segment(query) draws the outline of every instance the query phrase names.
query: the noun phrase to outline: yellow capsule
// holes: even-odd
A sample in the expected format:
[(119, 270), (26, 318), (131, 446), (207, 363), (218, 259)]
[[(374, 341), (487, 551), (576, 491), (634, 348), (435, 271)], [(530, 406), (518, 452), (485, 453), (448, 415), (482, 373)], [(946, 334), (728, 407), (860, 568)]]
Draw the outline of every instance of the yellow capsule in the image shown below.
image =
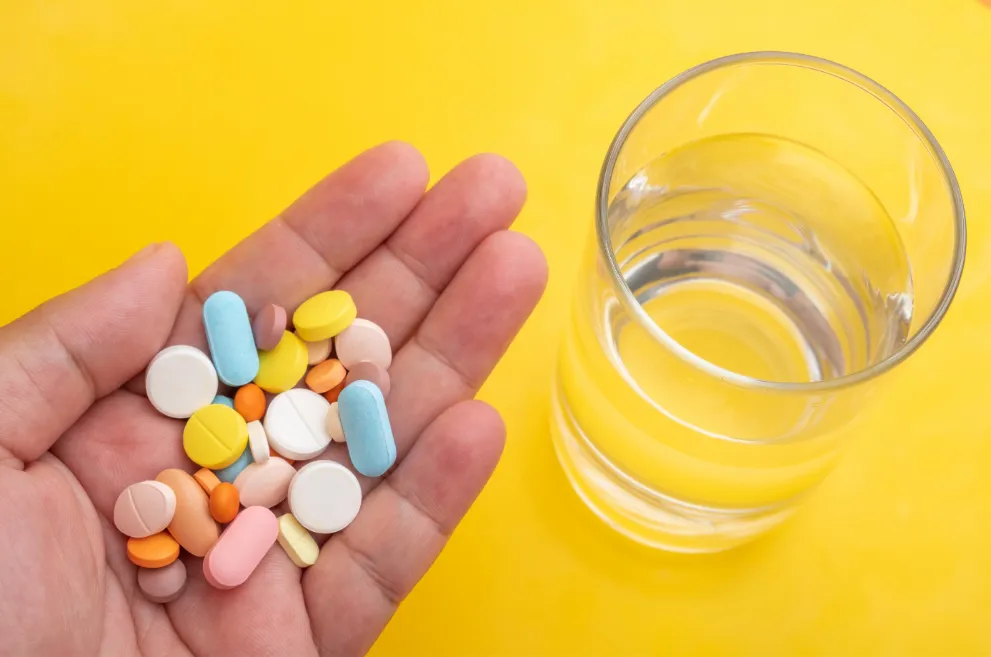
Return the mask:
[(194, 413), (187, 422), (183, 435), (183, 447), (188, 457), (197, 465), (214, 470), (225, 468), (235, 462), (245, 449), (248, 438), (247, 424), (241, 416), (232, 408), (219, 404), (214, 404), (202, 408)]
[(278, 541), (295, 565), (301, 568), (305, 568), (314, 564), (319, 556), (319, 547), (308, 531), (304, 528), (292, 514), (287, 513), (278, 518)]
[(309, 342), (316, 342), (333, 337), (340, 333), (352, 323), (357, 315), (357, 310), (352, 297), (346, 292), (339, 289), (321, 293), (311, 298), (298, 307), (293, 316), (293, 322), (297, 333), (302, 340)]
[(254, 383), (264, 391), (274, 394), (278, 394), (291, 389), (303, 378), (306, 373), (308, 361), (308, 350), (303, 341), (291, 332), (285, 331), (279, 343), (273, 350), (260, 352), (259, 356), (260, 364), (259, 370)]

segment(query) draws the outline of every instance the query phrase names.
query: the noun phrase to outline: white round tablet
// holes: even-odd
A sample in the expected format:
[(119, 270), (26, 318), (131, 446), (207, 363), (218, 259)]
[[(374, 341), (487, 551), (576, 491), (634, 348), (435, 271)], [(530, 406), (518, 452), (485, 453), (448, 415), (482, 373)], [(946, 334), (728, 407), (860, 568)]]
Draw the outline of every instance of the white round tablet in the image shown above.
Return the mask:
[(264, 420), (264, 427), (268, 436), (268, 441), (272, 448), (281, 455), (291, 459), (302, 460), (313, 458), (323, 452), (331, 441), (326, 425), (330, 404), (323, 396), (307, 389), (296, 388), (277, 395), (269, 405)]
[(341, 464), (331, 461), (316, 461), (305, 466), (296, 473), (290, 484), (288, 498), (291, 511), (301, 525), (313, 532), (324, 534), (334, 533), (344, 529), (352, 522), (359, 512), (362, 500), (362, 494), (360, 484), (353, 473)]
[(146, 393), (149, 400), (160, 413), (173, 418), (182, 419), (188, 418), (200, 409), (211, 404), (216, 396), (219, 384), (216, 370), (210, 358), (197, 348), (185, 345), (176, 345), (165, 349), (158, 353), (148, 366), (146, 377)]
[(263, 425), (260, 421), (247, 422), (248, 436), (248, 445), (254, 462), (260, 464), (266, 462), (270, 457), (270, 453), (269, 444), (266, 432)]

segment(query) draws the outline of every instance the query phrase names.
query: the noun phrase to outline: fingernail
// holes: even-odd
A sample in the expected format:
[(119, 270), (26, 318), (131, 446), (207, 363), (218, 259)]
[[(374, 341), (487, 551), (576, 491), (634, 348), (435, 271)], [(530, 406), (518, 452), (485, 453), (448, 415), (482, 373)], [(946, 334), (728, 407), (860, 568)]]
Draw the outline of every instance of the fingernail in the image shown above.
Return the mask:
[(153, 243), (146, 246), (131, 256), (126, 262), (130, 263), (143, 261), (153, 255), (161, 246), (159, 243)]

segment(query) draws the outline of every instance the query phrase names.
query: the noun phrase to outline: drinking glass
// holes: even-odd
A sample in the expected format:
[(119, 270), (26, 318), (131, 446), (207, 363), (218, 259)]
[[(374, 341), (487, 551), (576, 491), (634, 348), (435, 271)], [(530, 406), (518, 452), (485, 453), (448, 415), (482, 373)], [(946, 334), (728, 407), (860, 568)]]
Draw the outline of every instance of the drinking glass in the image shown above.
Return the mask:
[(590, 509), (613, 528), (648, 546), (680, 552), (715, 552), (746, 542), (781, 522), (827, 473), (844, 441), (858, 432), (858, 421), (901, 364), (927, 340), (947, 311), (962, 274), (965, 246), (965, 214), (956, 178), (938, 142), (914, 112), (881, 85), (839, 64), (800, 54), (765, 52), (729, 56), (699, 65), (657, 88), (626, 120), (609, 148), (599, 179), (594, 230), (578, 277), (571, 318), (562, 342), (553, 387), (552, 434), (558, 457), (573, 487)]

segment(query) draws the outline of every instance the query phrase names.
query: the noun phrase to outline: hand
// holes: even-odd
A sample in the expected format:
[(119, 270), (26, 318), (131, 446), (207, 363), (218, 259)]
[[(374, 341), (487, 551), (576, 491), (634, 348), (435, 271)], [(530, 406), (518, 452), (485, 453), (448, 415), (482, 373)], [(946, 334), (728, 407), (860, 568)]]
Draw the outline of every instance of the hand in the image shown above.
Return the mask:
[[(506, 229), (523, 204), (526, 188), (516, 168), (491, 154), (468, 159), (424, 194), (429, 175), (422, 157), (407, 144), (389, 143), (368, 151), (334, 173), (187, 285), (184, 258), (172, 244), (154, 245), (91, 283), (49, 302), (0, 331), (0, 655), (349, 655), (365, 653), (434, 559), (491, 474), (504, 444), (504, 426), (493, 408), (471, 399), (542, 295), (547, 267), (536, 244)], [(181, 598), (164, 606), (147, 602), (136, 586), (136, 569), (125, 557), (125, 539), (111, 523), (115, 499), (126, 486), (173, 466), (194, 471), (181, 446), (182, 423), (159, 415), (140, 393), (142, 368), (167, 344), (205, 345), (200, 302), (216, 289), (239, 292), (251, 312), (272, 301), (291, 309), (313, 294), (334, 287), (351, 292), (361, 314), (385, 328), (396, 351), (388, 406), (397, 441), (398, 463), (386, 479), (362, 481), (366, 499), (354, 524), (324, 543), (317, 564), (301, 572), (276, 545), (243, 587), (219, 592), (204, 582), (199, 559), (185, 556), (190, 581)]]

